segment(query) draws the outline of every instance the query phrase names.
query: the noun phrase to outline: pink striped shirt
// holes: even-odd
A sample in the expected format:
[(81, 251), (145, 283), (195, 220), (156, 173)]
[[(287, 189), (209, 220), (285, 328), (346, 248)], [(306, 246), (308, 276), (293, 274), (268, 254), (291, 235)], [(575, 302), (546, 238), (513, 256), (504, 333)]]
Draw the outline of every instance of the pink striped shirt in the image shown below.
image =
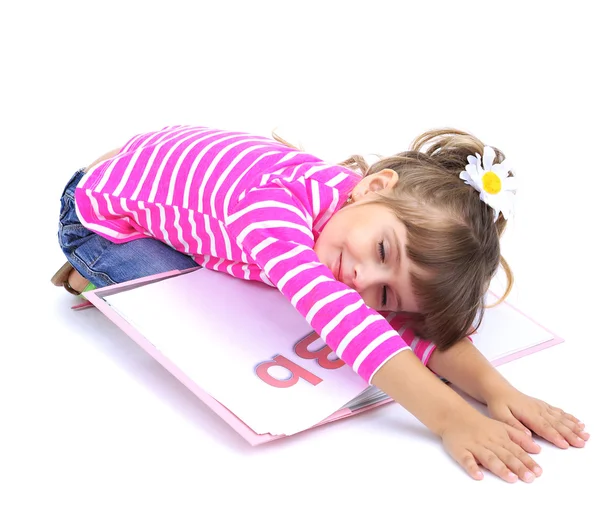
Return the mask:
[(179, 251), (188, 254), (205, 267), (248, 280), (257, 280), (278, 288), (336, 354), (368, 382), (383, 364), (398, 352), (412, 349), (425, 365), (435, 347), (431, 343), (419, 340), (405, 326), (401, 316), (384, 316), (365, 305), (359, 294), (334, 278), (329, 268), (320, 263), (313, 249), (323, 227), (341, 206), (360, 177), (345, 167), (329, 164), (307, 153), (295, 150), (265, 137), (201, 127), (174, 126), (132, 137), (116, 156), (93, 167), (82, 179), (75, 192), (77, 212), (83, 225), (113, 242), (120, 243), (146, 237), (159, 239)]

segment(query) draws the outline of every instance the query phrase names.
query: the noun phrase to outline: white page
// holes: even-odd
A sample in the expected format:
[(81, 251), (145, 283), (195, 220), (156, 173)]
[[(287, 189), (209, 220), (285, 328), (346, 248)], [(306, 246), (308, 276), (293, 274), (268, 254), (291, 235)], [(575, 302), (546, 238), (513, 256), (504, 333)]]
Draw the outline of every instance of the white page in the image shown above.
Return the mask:
[[(534, 346), (552, 340), (554, 335), (509, 305), (503, 303), (485, 311), (483, 320), (476, 334), (472, 336), (473, 343), (486, 358), (491, 361)], [(488, 303), (492, 303), (496, 300), (489, 296)]]
[[(106, 297), (106, 301), (137, 329), (192, 380), (235, 414), (257, 433), (292, 434), (317, 424), (361, 393), (368, 385), (346, 365), (336, 369), (325, 369), (312, 360), (297, 357), (294, 351), (294, 344), (313, 331), (311, 327), (278, 290), (263, 284), (235, 279), (225, 274), (203, 269)], [(278, 388), (267, 384), (256, 375), (255, 369), (259, 363), (267, 361), (279, 354), (323, 380), (315, 386), (302, 378), (292, 387)], [(290, 375), (285, 369), (274, 367), (268, 370), (272, 376), (283, 379)], [(324, 346), (319, 338), (308, 349), (313, 350)]]
[[(234, 413), (257, 433), (292, 434), (318, 423), (343, 406), (352, 407), (365, 398), (354, 400), (369, 386), (347, 366), (332, 370), (323, 369), (313, 360), (302, 359), (293, 352), (294, 344), (311, 332), (310, 326), (277, 290), (259, 283), (238, 280), (222, 273), (201, 269), (194, 272), (106, 297), (107, 301), (165, 355), (203, 389)], [(473, 342), (489, 361), (553, 339), (553, 335), (510, 306), (503, 304), (487, 311)], [(317, 386), (301, 379), (291, 388), (276, 388), (266, 384), (255, 373), (255, 366), (279, 354), (321, 379)], [(269, 369), (270, 375), (283, 379), (290, 375), (285, 369), (274, 367)], [(324, 344), (319, 338), (308, 349), (317, 349)]]

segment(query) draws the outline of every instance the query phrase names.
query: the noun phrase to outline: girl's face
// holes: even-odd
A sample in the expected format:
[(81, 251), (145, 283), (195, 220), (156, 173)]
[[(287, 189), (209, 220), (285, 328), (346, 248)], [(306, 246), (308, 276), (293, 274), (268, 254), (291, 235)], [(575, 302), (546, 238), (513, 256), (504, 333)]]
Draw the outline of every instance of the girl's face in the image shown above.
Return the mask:
[(413, 266), (406, 254), (406, 229), (404, 225), (388, 207), (371, 202), (377, 194), (384, 194), (392, 189), (399, 178), (394, 170), (385, 169), (378, 173), (363, 178), (352, 191), (352, 203), (337, 211), (324, 228), (315, 245), (315, 251), (320, 261), (330, 269), (336, 279), (358, 292), (369, 307), (379, 311), (399, 311), (419, 313), (419, 308), (411, 286), (410, 273)]

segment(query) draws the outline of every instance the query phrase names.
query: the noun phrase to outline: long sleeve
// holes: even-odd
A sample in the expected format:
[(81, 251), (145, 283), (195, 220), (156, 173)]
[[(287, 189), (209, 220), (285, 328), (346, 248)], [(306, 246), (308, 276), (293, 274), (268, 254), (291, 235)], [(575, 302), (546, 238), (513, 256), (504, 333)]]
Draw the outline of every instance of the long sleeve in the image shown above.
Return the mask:
[(326, 343), (340, 358), (369, 383), (376, 372), (386, 361), (399, 352), (411, 349), (382, 315), (367, 306), (357, 292), (335, 279), (329, 269), (319, 261), (313, 249), (314, 239), (311, 229), (311, 212), (287, 189), (282, 186), (269, 185), (251, 190), (232, 211), (226, 221), (228, 231), (252, 261), (261, 268), (269, 280), (288, 299)]
[(435, 344), (430, 341), (423, 339), (416, 335), (410, 325), (409, 320), (404, 314), (400, 313), (401, 314), (391, 314), (386, 318), (394, 329), (410, 347), (423, 364), (427, 366), (430, 358), (436, 348)]
[(376, 371), (397, 352), (412, 349), (425, 365), (434, 347), (416, 338), (390, 318), (391, 325), (382, 315), (366, 306), (358, 293), (335, 279), (327, 267), (319, 262), (314, 250), (315, 238), (339, 206), (340, 200), (360, 178), (344, 167), (329, 164), (312, 155), (292, 149), (265, 137), (201, 127), (175, 126), (132, 137), (117, 156), (99, 163), (88, 172), (75, 191), (76, 209), (83, 225), (115, 243), (122, 243), (145, 237), (156, 238), (207, 267), (241, 278), (262, 281), (277, 287), (297, 309), (336, 354), (369, 382)]

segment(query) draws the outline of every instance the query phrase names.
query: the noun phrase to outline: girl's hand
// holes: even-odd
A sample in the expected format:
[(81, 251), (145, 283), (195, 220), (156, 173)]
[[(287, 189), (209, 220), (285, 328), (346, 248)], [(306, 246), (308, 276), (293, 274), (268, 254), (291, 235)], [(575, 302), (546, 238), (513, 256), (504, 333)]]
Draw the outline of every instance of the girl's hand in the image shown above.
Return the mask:
[(540, 451), (540, 447), (534, 443), (529, 435), (507, 424), (493, 420), (477, 412), (466, 415), (456, 415), (440, 435), (446, 450), (467, 472), (473, 478), (480, 481), (484, 476), (478, 464), (482, 465), (487, 469), (502, 479), (508, 482), (516, 482), (518, 478), (526, 482), (531, 482), (542, 473), (541, 467), (526, 453), (536, 453)]
[(540, 400), (526, 395), (513, 388), (495, 394), (487, 403), (490, 416), (515, 428), (530, 434), (529, 429), (541, 437), (561, 448), (566, 449), (569, 445), (581, 448), (589, 438), (589, 434), (583, 431), (585, 425), (573, 416)]

